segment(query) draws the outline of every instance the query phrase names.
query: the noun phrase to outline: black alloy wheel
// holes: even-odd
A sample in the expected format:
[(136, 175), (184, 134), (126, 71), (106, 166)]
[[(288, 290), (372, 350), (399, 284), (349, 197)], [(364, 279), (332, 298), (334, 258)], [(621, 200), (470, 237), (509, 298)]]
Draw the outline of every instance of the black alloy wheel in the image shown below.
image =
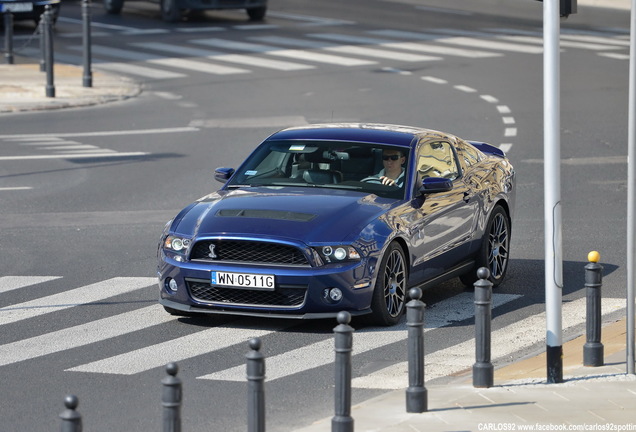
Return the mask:
[(393, 241), (389, 246), (380, 263), (371, 305), (373, 322), (378, 325), (388, 326), (397, 324), (404, 311), (406, 299), (408, 273), (405, 256), (401, 246), (397, 243)]
[(510, 240), (510, 220), (505, 210), (498, 204), (493, 210), (489, 219), (480, 251), (478, 253), (475, 268), (468, 273), (460, 277), (461, 281), (468, 286), (472, 286), (477, 279), (476, 272), (481, 267), (486, 267), (490, 273), (489, 280), (493, 283), (493, 287), (498, 286), (503, 280), (506, 274), (509, 262)]

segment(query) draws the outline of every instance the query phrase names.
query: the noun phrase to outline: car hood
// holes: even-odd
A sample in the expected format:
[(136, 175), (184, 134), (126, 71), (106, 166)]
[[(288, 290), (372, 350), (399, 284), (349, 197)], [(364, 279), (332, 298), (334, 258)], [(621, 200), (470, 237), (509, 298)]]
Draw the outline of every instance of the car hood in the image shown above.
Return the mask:
[(271, 188), (255, 187), (249, 189), (223, 190), (204, 197), (181, 212), (172, 225), (174, 232), (195, 237), (214, 236), (242, 236), (299, 240), (308, 244), (317, 243), (350, 242), (359, 237), (361, 231), (375, 219), (379, 218), (396, 204), (395, 200), (381, 198), (375, 195), (368, 195), (337, 190), (321, 190), (300, 188), (282, 191)]

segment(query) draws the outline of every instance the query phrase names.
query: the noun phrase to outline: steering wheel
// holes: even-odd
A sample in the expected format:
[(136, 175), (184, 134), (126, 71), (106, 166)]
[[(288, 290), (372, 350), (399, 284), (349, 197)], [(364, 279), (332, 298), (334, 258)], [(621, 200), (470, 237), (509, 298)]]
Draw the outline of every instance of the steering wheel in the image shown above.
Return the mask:
[(367, 177), (360, 180), (362, 182), (374, 184), (382, 184), (382, 180), (380, 178), (373, 176), (369, 176), (371, 177)]

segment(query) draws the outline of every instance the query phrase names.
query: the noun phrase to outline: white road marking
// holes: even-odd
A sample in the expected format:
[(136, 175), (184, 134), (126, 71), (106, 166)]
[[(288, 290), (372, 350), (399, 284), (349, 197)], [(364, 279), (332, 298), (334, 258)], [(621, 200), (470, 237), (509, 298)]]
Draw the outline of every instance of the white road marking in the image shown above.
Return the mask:
[[(545, 325), (546, 321), (545, 312), (528, 317), (491, 333), (491, 356), (493, 360), (505, 358), (525, 347), (529, 347), (545, 339)], [(450, 375), (471, 368), (475, 361), (475, 343), (473, 339), (432, 353), (425, 356), (425, 379), (430, 380)], [(352, 386), (356, 388), (368, 388), (394, 390), (408, 387), (408, 362), (402, 362), (366, 375), (352, 379)], [(585, 322), (585, 314), (580, 312), (585, 310), (586, 297), (575, 301), (563, 303), (562, 309), (563, 323), (563, 328), (567, 329)], [(625, 307), (625, 299), (603, 298), (601, 306), (603, 315)], [(354, 333), (354, 351), (357, 342)]]
[(0, 135), (0, 139), (6, 140), (23, 139), (55, 139), (63, 137), (100, 136), (138, 135), (171, 133), (177, 133), (198, 131), (198, 129), (193, 127), (175, 127), (173, 128), (162, 128), (150, 129), (128, 130), (102, 131), (75, 132), (59, 133), (26, 134)]
[(448, 82), (449, 81), (440, 78), (429, 76), (424, 76), (420, 78), (422, 79), (422, 80), (437, 84), (447, 84)]
[(156, 79), (167, 79), (178, 78), (187, 76), (186, 74), (170, 71), (165, 71), (158, 69), (145, 67), (137, 64), (133, 64), (114, 62), (104, 62), (98, 61), (95, 65), (95, 69), (101, 69), (149, 78)]
[(274, 46), (252, 43), (240, 42), (214, 38), (202, 39), (190, 41), (193, 43), (209, 46), (250, 52), (261, 53), (269, 55), (296, 59), (321, 63), (334, 64), (344, 66), (357, 66), (375, 64), (375, 62), (371, 61), (344, 57), (321, 53), (301, 50), (280, 49)]
[[(266, 372), (267, 380), (271, 381), (310, 369), (332, 363), (334, 358), (333, 339), (328, 339), (268, 358)], [(426, 310), (425, 315), (425, 324), (427, 331), (448, 325), (474, 316), (474, 295), (466, 292), (445, 300)], [(374, 329), (363, 329), (354, 333), (353, 355), (358, 354), (406, 339), (407, 335), (406, 325), (402, 324), (390, 328)], [(233, 381), (245, 381), (245, 366), (241, 365), (232, 368), (198, 377), (198, 379), (203, 379)], [(501, 294), (493, 294), (493, 308), (521, 297), (517, 295)]]
[(468, 93), (473, 93), (477, 92), (477, 90), (471, 87), (464, 85), (455, 85), (454, 88), (461, 91)]
[(504, 136), (509, 137), (517, 136), (517, 128), (512, 128), (505, 128), (504, 135)]
[(23, 186), (17, 186), (15, 187), (0, 187), (0, 191), (12, 191), (25, 190), (29, 190), (33, 189), (33, 187)]
[[(284, 326), (269, 329), (239, 328), (234, 324), (212, 328), (192, 334), (101, 360), (67, 369), (67, 371), (125, 375), (136, 374), (157, 367), (163, 366), (170, 362), (179, 361), (222, 349), (241, 343), (245, 343), (247, 352), (247, 341), (256, 337), (262, 337), (285, 328)], [(167, 315), (163, 310), (156, 313)]]
[(3, 293), (17, 289), (50, 281), (62, 278), (59, 276), (4, 276), (0, 278), (0, 293)]
[(307, 65), (290, 62), (279, 61), (252, 56), (233, 54), (224, 54), (220, 52), (169, 44), (154, 42), (146, 42), (144, 43), (135, 43), (132, 45), (154, 50), (171, 53), (176, 53), (196, 57), (204, 57), (213, 60), (229, 62), (278, 70), (288, 71), (314, 69), (314, 66)]
[(367, 57), (379, 58), (410, 62), (443, 60), (441, 57), (419, 55), (415, 54), (404, 53), (388, 50), (351, 45), (343, 45), (341, 46), (327, 47), (323, 49), (332, 52), (351, 54)]
[(489, 58), (502, 56), (503, 54), (494, 52), (464, 49), (451, 47), (434, 45), (418, 42), (401, 42), (399, 43), (385, 43), (381, 44), (382, 47), (431, 53), (443, 55), (472, 58)]
[[(156, 55), (138, 51), (127, 50), (98, 45), (93, 45), (92, 50), (95, 54), (127, 59), (129, 60), (155, 64), (172, 67), (178, 69), (183, 69), (200, 72), (218, 75), (249, 73), (250, 71), (243, 69), (229, 67), (206, 62), (202, 62), (181, 58), (173, 58), (159, 57)], [(74, 46), (69, 49), (82, 49), (82, 46)]]
[(441, 38), (436, 41), (438, 42), (448, 44), (490, 49), (491, 50), (495, 50), (508, 51), (531, 54), (539, 54), (543, 52), (543, 48), (540, 46), (526, 45), (503, 42), (492, 40), (484, 40), (465, 37), (451, 37), (449, 38)]
[(0, 156), (0, 161), (36, 160), (57, 159), (70, 159), (93, 158), (133, 157), (144, 156), (150, 154), (145, 152), (114, 152), (111, 150), (101, 150), (101, 153), (83, 153), (79, 154), (75, 153), (57, 154), (32, 155), (12, 156)]
[(504, 151), (504, 153), (508, 153), (511, 149), (513, 145), (512, 143), (502, 143), (498, 146), (500, 150)]
[(0, 308), (0, 325), (7, 324), (39, 316), (45, 314), (95, 302), (111, 297), (143, 288), (151, 286), (156, 284), (156, 278), (140, 277), (117, 277), (93, 284), (70, 290), (18, 304), (11, 305)]
[(160, 305), (156, 304), (144, 308), (97, 320), (91, 322), (30, 338), (17, 341), (0, 346), (0, 366), (6, 365), (54, 353), (87, 345), (130, 333), (174, 320), (175, 318), (165, 312)]
[[(585, 49), (592, 50), (606, 50), (619, 49), (622, 47), (616, 46), (604, 45), (588, 43), (568, 41), (569, 40), (561, 40), (559, 45), (560, 47), (571, 48)], [(501, 40), (506, 40), (514, 42), (518, 42), (536, 44), (543, 44), (543, 38), (539, 37), (523, 36), (498, 36), (497, 38)]]

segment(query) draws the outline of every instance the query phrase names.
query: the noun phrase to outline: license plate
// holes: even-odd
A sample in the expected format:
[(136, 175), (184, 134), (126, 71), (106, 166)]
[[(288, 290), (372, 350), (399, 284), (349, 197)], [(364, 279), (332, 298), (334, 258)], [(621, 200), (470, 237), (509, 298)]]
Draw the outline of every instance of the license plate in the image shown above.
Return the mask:
[(274, 290), (275, 280), (274, 275), (253, 274), (245, 273), (211, 271), (211, 285), (239, 288), (263, 290)]
[(5, 12), (29, 12), (33, 10), (33, 4), (31, 3), (3, 3), (5, 4), (0, 4), (0, 11)]

